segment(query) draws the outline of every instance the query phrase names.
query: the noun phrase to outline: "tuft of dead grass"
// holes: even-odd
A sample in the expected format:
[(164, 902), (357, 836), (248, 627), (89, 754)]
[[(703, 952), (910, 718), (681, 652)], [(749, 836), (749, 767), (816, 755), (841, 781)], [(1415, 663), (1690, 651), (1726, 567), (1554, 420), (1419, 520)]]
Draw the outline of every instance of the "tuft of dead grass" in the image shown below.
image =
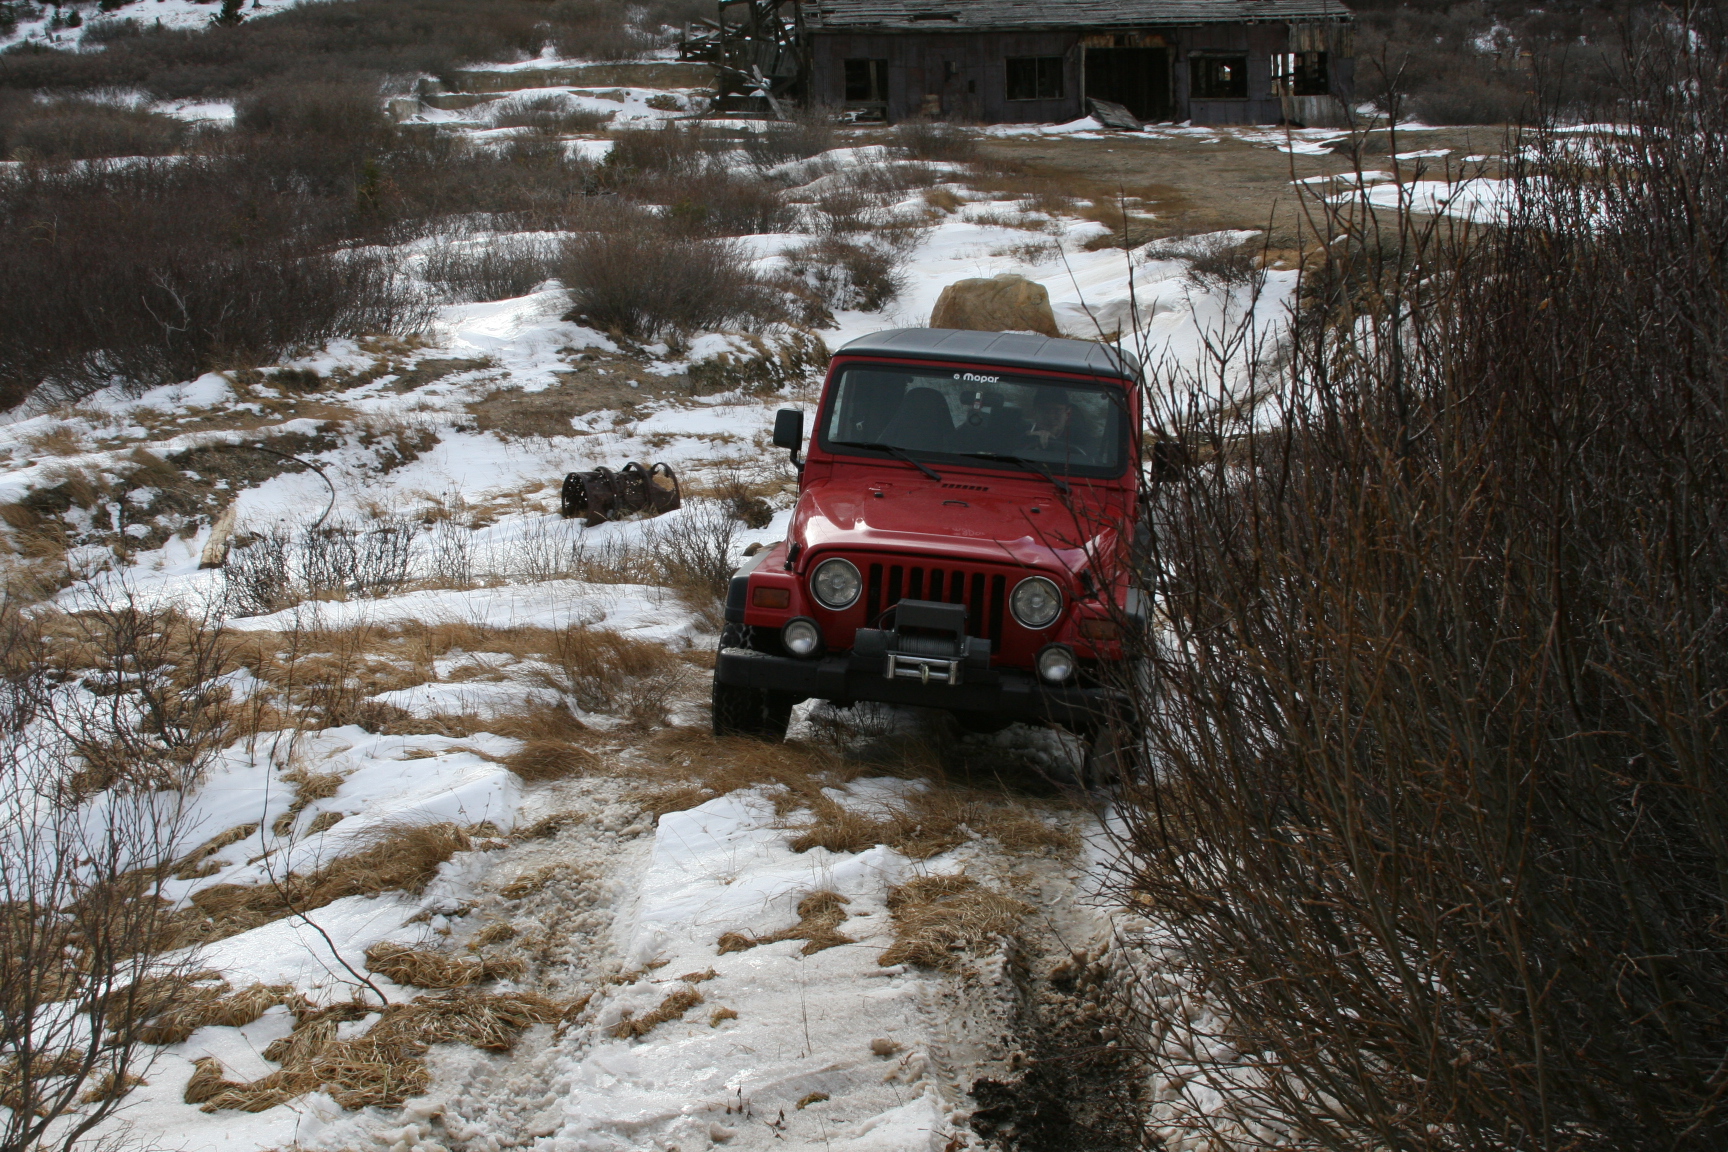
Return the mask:
[(601, 761), (594, 753), (563, 740), (532, 739), (524, 742), (522, 748), (504, 759), (505, 766), (527, 783), (542, 782), (589, 774), (599, 768)]
[(791, 927), (767, 936), (756, 937), (734, 932), (723, 934), (717, 942), (719, 955), (781, 941), (799, 939), (807, 941), (800, 952), (807, 956), (839, 945), (855, 943), (854, 939), (839, 933), (838, 928), (847, 918), (844, 907), (851, 900), (836, 892), (821, 889), (806, 896), (796, 905), (800, 920)]
[(897, 936), (894, 944), (877, 958), (881, 966), (908, 963), (953, 970), (964, 953), (981, 951), (994, 940), (1013, 931), (1023, 917), (1033, 911), (1030, 905), (980, 886), (971, 876), (959, 874), (920, 877), (891, 889), (887, 901)]
[(470, 946), (476, 947), (505, 942), (517, 937), (517, 929), (507, 921), (498, 921), (485, 926), (473, 935)]
[(993, 839), (1012, 853), (1047, 849), (1066, 856), (1077, 850), (1078, 840), (1072, 831), (1051, 824), (1025, 809), (1022, 803), (983, 794), (933, 787), (910, 794), (902, 801), (876, 813), (859, 812), (822, 795), (811, 807), (814, 817), (790, 843), (795, 851), (804, 852), (816, 847), (850, 853), (885, 844), (914, 859), (928, 859), (975, 838)]
[(301, 813), (310, 803), (332, 797), (337, 794), (344, 780), (342, 775), (335, 773), (312, 773), (300, 767), (282, 773), (281, 779), (295, 787), (295, 798), (288, 809), (282, 813), (272, 825), (272, 833), (279, 838), (290, 834)]
[(126, 1073), (117, 1073), (109, 1069), (93, 1079), (79, 1096), (77, 1102), (81, 1107), (121, 1098), (140, 1086), (147, 1086), (148, 1082), (141, 1077)]
[(526, 962), (518, 958), (484, 958), (459, 956), (409, 948), (401, 944), (381, 943), (366, 950), (365, 968), (369, 971), (381, 974), (397, 984), (436, 989), (462, 988), (495, 979), (520, 977), (526, 971)]
[(685, 985), (670, 993), (657, 1007), (640, 1017), (628, 1015), (608, 1030), (610, 1035), (618, 1039), (640, 1038), (662, 1023), (681, 1018), (688, 1010), (703, 1003), (703, 997), (693, 986)]
[(252, 1023), (271, 1007), (284, 1004), (294, 1013), (310, 1009), (310, 1004), (290, 986), (255, 984), (233, 993), (224, 982), (220, 986), (190, 989), (174, 1007), (152, 1020), (139, 1030), (139, 1039), (145, 1043), (164, 1045), (183, 1042), (199, 1028), (212, 1025), (237, 1027)]
[(737, 1011), (728, 1007), (719, 1007), (712, 1012), (709, 1019), (710, 1027), (717, 1027), (726, 1020), (738, 1019), (739, 1015)]
[(867, 772), (869, 766), (850, 764), (829, 750), (793, 742), (773, 745), (747, 738), (716, 738), (696, 729), (673, 729), (657, 735), (648, 746), (657, 767), (649, 777), (655, 784), (636, 793), (633, 798), (657, 814), (686, 809), (716, 796), (747, 787), (764, 786), (782, 816), (825, 800), (822, 788), (848, 782)]
[(450, 822), (398, 825), (378, 830), (358, 852), (335, 859), (309, 875), (293, 875), (276, 884), (244, 885), (219, 884), (202, 889), (191, 897), (192, 908), (179, 917), (177, 944), (185, 945), (221, 939), (294, 913), (315, 910), (343, 897), (397, 890), (419, 893), (454, 852), (469, 850), (472, 840), (462, 828)]
[(220, 850), (256, 834), (259, 826), (256, 822), (233, 827), (214, 837), (177, 863), (175, 877), (182, 881), (212, 874), (209, 870), (200, 873), (197, 869), (209, 867), (208, 858)]
[(294, 1032), (273, 1043), (263, 1054), (265, 1059), (280, 1061), (283, 1067), (255, 1081), (242, 1083), (226, 1080), (219, 1061), (207, 1057), (197, 1061), (183, 1098), (209, 1112), (231, 1109), (256, 1113), (322, 1088), (344, 1109), (393, 1106), (425, 1091), (431, 1080), (423, 1058), (432, 1044), (465, 1043), (491, 1052), (508, 1052), (527, 1027), (560, 1021), (567, 1007), (535, 993), (486, 994), (462, 991), (425, 997), (409, 1003), (384, 1006), (377, 1023), (363, 1035), (346, 1040), (336, 1040), (338, 1023), (364, 1018), (371, 1010), (357, 1003), (341, 1004), (300, 1014)]

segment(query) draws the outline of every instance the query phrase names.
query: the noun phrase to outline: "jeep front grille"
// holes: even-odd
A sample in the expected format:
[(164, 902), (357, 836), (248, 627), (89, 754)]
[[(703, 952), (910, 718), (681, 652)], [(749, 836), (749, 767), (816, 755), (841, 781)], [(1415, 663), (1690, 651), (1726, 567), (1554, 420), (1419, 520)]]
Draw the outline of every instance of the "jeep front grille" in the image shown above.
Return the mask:
[(971, 635), (999, 641), (1002, 636), (1006, 608), (1007, 580), (1005, 575), (961, 567), (919, 566), (872, 563), (867, 568), (865, 601), (867, 626), (874, 626), (882, 612), (905, 599), (927, 600), (964, 604), (968, 607), (968, 630)]

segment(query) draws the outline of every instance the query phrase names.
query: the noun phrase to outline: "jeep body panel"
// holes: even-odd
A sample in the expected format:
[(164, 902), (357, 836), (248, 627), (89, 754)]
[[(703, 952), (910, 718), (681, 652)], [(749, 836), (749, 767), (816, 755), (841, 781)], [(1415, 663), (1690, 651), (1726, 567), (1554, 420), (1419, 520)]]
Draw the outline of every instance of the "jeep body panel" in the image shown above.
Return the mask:
[[(1087, 676), (1049, 684), (1035, 672), (1036, 656), (1051, 645), (1063, 645), (1087, 665), (1121, 659), (1115, 624), (1138, 609), (1126, 578), (1138, 507), (1140, 372), (1132, 358), (1102, 344), (1015, 334), (914, 329), (874, 334), (846, 344), (833, 358), (801, 471), (799, 499), (785, 540), (752, 556), (731, 580), (725, 619), (754, 641), (722, 649), (716, 665), (716, 682), (841, 703), (874, 700), (1080, 724), (1080, 717), (1111, 709), (1116, 693)], [(1082, 469), (964, 458), (964, 453), (905, 455), (827, 436), (841, 373), (854, 366), (880, 373), (901, 370), (987, 387), (999, 379), (1040, 392), (1043, 382), (1086, 390), (1087, 404), (1116, 406), (1122, 430), (1112, 460)], [(893, 610), (902, 601), (945, 609), (965, 627), (954, 643), (972, 654), (949, 681), (935, 659), (935, 683), (912, 656), (898, 672), (893, 653), (902, 647)], [(1033, 575), (1051, 580), (1062, 594), (1061, 612), (1042, 629), (1023, 625), (1008, 603), (1016, 586)], [(833, 557), (856, 567), (862, 587), (854, 602), (836, 610), (819, 603), (809, 584), (814, 570)], [(802, 617), (820, 627), (820, 649), (794, 657), (776, 639), (787, 624)]]

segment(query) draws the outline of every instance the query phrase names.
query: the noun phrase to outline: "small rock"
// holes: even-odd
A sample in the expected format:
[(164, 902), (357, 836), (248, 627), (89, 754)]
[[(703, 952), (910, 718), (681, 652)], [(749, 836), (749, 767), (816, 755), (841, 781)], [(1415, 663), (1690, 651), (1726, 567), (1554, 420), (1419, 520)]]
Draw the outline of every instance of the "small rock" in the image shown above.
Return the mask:
[(873, 1054), (879, 1057), (889, 1057), (899, 1052), (902, 1047), (898, 1042), (885, 1038), (878, 1038), (871, 1041), (870, 1047)]
[(717, 1144), (729, 1141), (736, 1135), (736, 1130), (722, 1125), (717, 1122), (711, 1122), (708, 1133), (710, 1140)]

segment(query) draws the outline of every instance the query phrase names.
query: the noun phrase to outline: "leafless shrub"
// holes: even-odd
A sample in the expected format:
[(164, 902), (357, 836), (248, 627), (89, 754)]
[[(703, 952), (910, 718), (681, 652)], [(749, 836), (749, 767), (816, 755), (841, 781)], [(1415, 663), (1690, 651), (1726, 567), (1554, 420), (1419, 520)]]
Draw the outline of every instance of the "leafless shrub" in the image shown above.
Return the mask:
[(703, 125), (667, 122), (658, 126), (620, 129), (612, 134), (612, 145), (602, 164), (602, 177), (615, 181), (645, 174), (689, 173), (708, 168), (715, 153), (725, 144)]
[(0, 156), (13, 161), (46, 162), (121, 156), (157, 156), (176, 151), (189, 135), (186, 125), (172, 117), (95, 100), (70, 98), (41, 103), (22, 95), (8, 99), (0, 96)]
[(1145, 987), (1149, 1057), (1170, 1090), (1156, 1108), (1163, 1138), (1216, 1138), (1332, 1149), (1716, 1148), (1728, 1140), (1720, 1073), (1728, 1053), (1728, 951), (1721, 932), (1726, 851), (1721, 701), (1728, 557), (1728, 419), (1721, 386), (1728, 293), (1714, 239), (1728, 230), (1728, 162), (1714, 144), (1728, 129), (1721, 24), (1702, 18), (1684, 48), (1663, 32), (1630, 60), (1626, 130), (1590, 165), (1550, 133), (1514, 139), (1506, 217), (1491, 226), (1406, 215), (1392, 233), (1361, 204), (1316, 206), (1323, 262), (1307, 273), (1290, 366), (1249, 430), (1217, 400), (1222, 373), (1175, 380), (1157, 401), (1156, 420), (1208, 456), (1147, 490), (1154, 546), (1143, 576), (1168, 625), (1152, 650), (1157, 694), (1142, 696), (1150, 774), (1124, 794), (1133, 856), (1122, 894), (1160, 922), (1161, 943), (1141, 956), (1163, 974)]
[(508, 235), (482, 239), (444, 238), (428, 251), (420, 274), (443, 293), (447, 299), (457, 302), (491, 301), (523, 296), (553, 275), (558, 249), (556, 242), (536, 237)]
[(784, 316), (782, 299), (751, 273), (742, 249), (732, 242), (679, 235), (647, 216), (630, 216), (606, 231), (583, 233), (566, 242), (559, 263), (560, 277), (570, 292), (573, 318), (633, 340), (652, 340), (664, 334), (735, 324), (764, 325)]
[(1175, 257), (1189, 262), (1186, 277), (1191, 284), (1204, 291), (1229, 291), (1235, 289), (1252, 289), (1264, 281), (1265, 272), (1259, 257), (1265, 245), (1251, 242), (1245, 243), (1227, 235), (1201, 235), (1164, 241), (1158, 244), (1155, 254), (1164, 258)]
[(596, 132), (612, 119), (615, 113), (594, 111), (577, 107), (558, 95), (533, 97), (517, 97), (498, 102), (492, 111), (491, 123), (496, 128), (526, 127), (547, 135)]
[(778, 186), (748, 173), (734, 173), (718, 165), (689, 171), (682, 171), (633, 182), (625, 191), (642, 201), (663, 206), (662, 222), (673, 232), (699, 236), (737, 236), (789, 231), (797, 218), (796, 210), (785, 201)]
[(905, 286), (906, 252), (870, 239), (851, 240), (832, 235), (783, 252), (787, 273), (805, 287), (829, 309), (877, 311), (894, 299)]
[(226, 615), (237, 617), (269, 614), (297, 603), (289, 566), (290, 533), (278, 527), (263, 533), (250, 533), (233, 540), (222, 570), (223, 605)]
[(832, 112), (819, 106), (796, 111), (790, 121), (769, 124), (763, 131), (749, 135), (745, 140), (745, 152), (758, 168), (770, 168), (789, 161), (812, 157), (835, 148), (839, 142)]
[[(85, 632), (61, 638), (0, 602), (0, 797), (0, 1006), (0, 1148), (37, 1148), (53, 1127), (55, 1146), (70, 1146), (110, 1115), (145, 1068), (140, 1049), (146, 1018), (177, 1006), (186, 986), (184, 967), (162, 963), (170, 917), (155, 888), (174, 858), (176, 841), (188, 830), (181, 795), (198, 777), (218, 740), (162, 692), (173, 672), (152, 660), (151, 636), (134, 627), (137, 609), (128, 604)], [(44, 655), (78, 646), (81, 638), (106, 665), (112, 709), (77, 702)], [(99, 785), (88, 777), (86, 749), (128, 748), (151, 764), (149, 771), (114, 771)]]
[[(41, 383), (54, 398), (73, 399), (120, 377), (139, 387), (196, 376), (219, 358), (269, 363), (282, 359), (292, 347), (365, 332), (406, 332), (424, 325), (427, 310), (408, 293), (391, 257), (376, 249), (339, 251), (307, 229), (305, 207), (276, 196), (273, 208), (242, 204), (203, 165), (140, 165), (55, 171), (27, 168), (0, 179), (0, 279), (14, 288), (0, 297), (0, 402), (13, 403)], [(42, 220), (51, 220), (50, 235), (31, 239)]]
[(951, 123), (913, 117), (894, 126), (895, 145), (909, 158), (916, 160), (951, 162), (967, 162), (977, 155), (976, 137)]

